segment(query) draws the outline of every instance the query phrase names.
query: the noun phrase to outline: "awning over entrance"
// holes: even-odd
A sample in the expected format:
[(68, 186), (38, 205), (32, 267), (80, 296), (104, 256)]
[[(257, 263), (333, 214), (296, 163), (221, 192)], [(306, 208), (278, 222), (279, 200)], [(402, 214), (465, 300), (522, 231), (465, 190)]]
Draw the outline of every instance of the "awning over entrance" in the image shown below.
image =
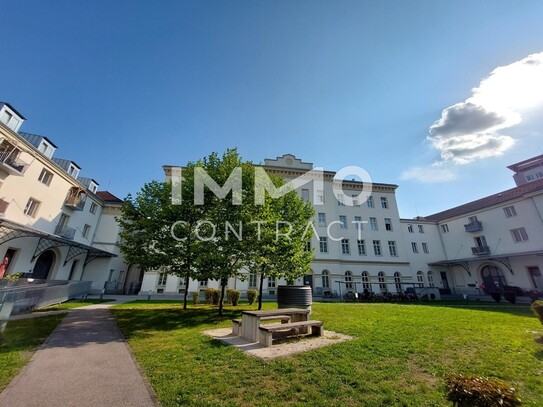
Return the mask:
[(535, 256), (543, 256), (543, 251), (529, 251), (531, 252), (514, 253), (510, 254), (492, 255), (485, 255), (479, 256), (472, 258), (468, 258), (449, 260), (444, 260), (427, 264), (434, 266), (443, 266), (447, 267), (452, 266), (461, 266), (471, 277), (471, 271), (469, 265), (470, 262), (479, 261), (494, 261), (499, 263), (506, 267), (509, 272), (514, 275), (514, 271), (513, 270), (510, 263), (510, 258), (516, 257)]
[(32, 262), (43, 253), (49, 249), (56, 247), (65, 246), (69, 247), (68, 252), (64, 261), (64, 265), (79, 255), (86, 254), (84, 265), (85, 266), (97, 258), (112, 257), (117, 257), (115, 254), (99, 249), (50, 234), (30, 227), (6, 220), (0, 220), (0, 245), (15, 239), (29, 237), (35, 237), (39, 238), (36, 248), (32, 257)]

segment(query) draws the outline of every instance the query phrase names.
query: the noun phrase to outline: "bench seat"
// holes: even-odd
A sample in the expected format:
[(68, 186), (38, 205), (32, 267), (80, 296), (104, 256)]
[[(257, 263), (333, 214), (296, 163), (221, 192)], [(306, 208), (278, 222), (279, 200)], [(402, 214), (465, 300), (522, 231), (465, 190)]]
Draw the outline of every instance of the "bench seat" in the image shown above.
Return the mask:
[(240, 319), (233, 319), (232, 322), (233, 323), (232, 328), (232, 335), (239, 336), (240, 336), (241, 332), (242, 320)]
[(295, 330), (297, 333), (300, 328), (311, 328), (311, 334), (315, 336), (322, 336), (323, 332), (323, 321), (309, 320), (311, 321), (304, 321), (281, 324), (268, 325), (264, 325), (259, 327), (259, 343), (267, 347), (271, 347), (273, 339), (273, 333), (282, 331), (291, 330)]
[(274, 316), (261, 317), (260, 320), (261, 321), (280, 320), (283, 324), (291, 320), (291, 316), (287, 315), (277, 315), (275, 316)]

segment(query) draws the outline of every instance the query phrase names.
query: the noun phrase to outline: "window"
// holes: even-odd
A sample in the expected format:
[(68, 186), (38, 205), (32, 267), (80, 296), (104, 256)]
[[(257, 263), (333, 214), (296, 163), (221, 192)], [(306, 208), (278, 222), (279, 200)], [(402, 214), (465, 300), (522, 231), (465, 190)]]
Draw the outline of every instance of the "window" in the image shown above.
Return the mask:
[(257, 273), (255, 272), (251, 272), (249, 275), (249, 287), (254, 288), (252, 287), (257, 287)]
[(515, 242), (519, 243), (520, 242), (528, 241), (528, 236), (524, 227), (520, 228), (519, 228), (511, 230), (511, 233)]
[(343, 229), (347, 229), (347, 221), (346, 216), (342, 215), (339, 216), (340, 228)]
[(166, 285), (167, 277), (167, 273), (159, 273), (158, 276), (158, 286), (164, 286)]
[(504, 208), (503, 208), (505, 215), (508, 218), (515, 216), (517, 216), (517, 214), (516, 210), (514, 206), (509, 206)]
[(360, 216), (356, 216), (355, 215), (354, 220), (355, 221), (351, 222), (355, 224), (355, 229), (358, 230), (363, 230), (362, 221), (362, 217)]
[(382, 255), (381, 246), (380, 240), (373, 240), (373, 243), (374, 253), (376, 256), (380, 256)]
[(428, 283), (429, 287), (434, 287), (433, 273), (432, 271), (428, 271), (427, 275)]
[(341, 241), (342, 253), (345, 254), (349, 255), (350, 254), (350, 250), (349, 239), (342, 239)]
[(417, 274), (417, 279), (419, 289), (424, 287), (424, 276), (422, 271), (418, 271)]
[(85, 224), (83, 228), (82, 235), (84, 238), (88, 238), (88, 237), (90, 230), (91, 226), (87, 224)]
[(474, 241), (477, 247), (477, 248), (486, 250), (488, 248), (485, 236), (481, 235), (483, 236), (474, 237)]
[(369, 196), (367, 200), (367, 204), (368, 208), (374, 208), (374, 203), (373, 196)]
[(398, 256), (397, 251), (396, 242), (394, 241), (388, 241), (388, 245), (390, 254), (392, 257), (396, 257)]
[(311, 247), (311, 242), (310, 240), (306, 242), (305, 249), (304, 249), (306, 252), (310, 252), (312, 248)]
[(358, 251), (359, 255), (366, 255), (366, 251), (365, 240), (357, 240)]
[(381, 197), (380, 199), (382, 208), (387, 209), (388, 209), (388, 202), (386, 197)]
[(200, 288), (201, 287), (207, 287), (208, 285), (208, 280), (203, 280), (199, 281)]
[(429, 253), (428, 244), (423, 242), (422, 245), (423, 252), (427, 254)]
[(390, 218), (386, 218), (384, 219), (385, 223), (385, 230), (390, 231), (392, 231), (392, 222)]
[(268, 288), (275, 288), (276, 286), (276, 278), (274, 277), (268, 277)]
[(377, 219), (374, 217), (370, 217), (370, 226), (372, 231), (377, 231), (378, 229)]
[(328, 251), (327, 241), (327, 237), (320, 237), (319, 240), (320, 252), (323, 253), (327, 253)]
[(309, 189), (302, 189), (301, 191), (302, 199), (307, 202), (308, 200), (309, 202)]
[(89, 211), (91, 212), (89, 213), (95, 214), (97, 209), (97, 204), (93, 202), (92, 201)]
[(38, 179), (39, 181), (48, 186), (49, 186), (53, 177), (53, 173), (43, 168)]
[(317, 203), (319, 204), (323, 204), (325, 203), (324, 192), (323, 190), (317, 190)]
[(397, 293), (401, 293), (402, 291), (402, 282), (401, 275), (399, 272), (395, 272), (394, 275), (394, 279), (396, 291)]
[(417, 225), (418, 227), (418, 232), (420, 233), (424, 233), (424, 230), (423, 225)]
[(318, 226), (326, 227), (326, 214), (324, 213), (318, 213)]
[(344, 195), (342, 194), (338, 194), (337, 197), (338, 204), (339, 206), (343, 206), (345, 205), (344, 200)]
[(74, 178), (77, 178), (79, 173), (79, 169), (73, 165), (71, 164), (70, 164), (67, 173)]
[(362, 281), (363, 289), (371, 291), (371, 286), (369, 277), (369, 273), (367, 271), (363, 271), (362, 274)]
[(412, 242), (411, 244), (413, 252), (414, 253), (418, 253), (418, 249), (417, 244), (416, 242)]
[(328, 270), (323, 270), (322, 275), (322, 287), (325, 288), (329, 288), (330, 286), (329, 274)]
[(384, 272), (379, 272), (378, 275), (379, 287), (382, 293), (383, 292), (387, 292), (386, 276)]
[(449, 231), (449, 229), (448, 224), (442, 224), (441, 226), (440, 224), (441, 232), (444, 233), (448, 233)]
[(411, 224), (409, 224), (408, 227), (408, 232), (410, 233), (414, 233), (413, 225)]
[(33, 218), (36, 216), (38, 209), (40, 205), (40, 202), (32, 198), (29, 198), (29, 199), (24, 210), (24, 214)]
[(353, 289), (353, 283), (352, 272), (350, 271), (346, 271), (345, 273), (345, 277), (346, 289), (351, 290)]
[(359, 207), (360, 205), (358, 198), (358, 196), (353, 194), (352, 199), (353, 206)]

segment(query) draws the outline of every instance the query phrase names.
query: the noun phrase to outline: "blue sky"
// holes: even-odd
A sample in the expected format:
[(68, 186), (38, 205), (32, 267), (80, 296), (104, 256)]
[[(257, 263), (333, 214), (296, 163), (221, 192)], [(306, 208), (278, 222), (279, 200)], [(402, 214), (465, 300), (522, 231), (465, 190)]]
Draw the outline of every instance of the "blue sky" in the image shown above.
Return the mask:
[[(537, 99), (530, 108), (491, 104), (496, 99), (510, 100), (507, 94), (485, 91), (491, 97), (477, 99), (477, 105), (470, 104), (473, 91), (494, 70), (543, 51), (543, 2), (539, 1), (217, 1), (1, 1), (2, 50), (0, 84), (0, 100), (10, 102), (28, 119), (21, 130), (48, 136), (60, 147), (55, 156), (73, 159), (83, 167), (82, 175), (97, 179), (103, 187), (122, 197), (138, 191), (145, 181), (162, 178), (162, 164), (181, 164), (236, 145), (244, 158), (259, 162), (288, 152), (332, 171), (351, 164), (365, 167), (376, 182), (400, 184), (397, 195), (402, 218), (428, 214), (515, 186), (506, 165), (543, 153), (543, 104)], [(460, 135), (451, 130), (452, 117), (495, 118), (498, 126)], [(488, 142), (466, 155), (464, 146), (484, 139)], [(534, 75), (531, 80), (541, 82), (525, 86), (528, 93), (543, 83), (543, 77)], [(503, 124), (521, 111), (522, 121)], [(506, 71), (526, 78), (522, 69)]]

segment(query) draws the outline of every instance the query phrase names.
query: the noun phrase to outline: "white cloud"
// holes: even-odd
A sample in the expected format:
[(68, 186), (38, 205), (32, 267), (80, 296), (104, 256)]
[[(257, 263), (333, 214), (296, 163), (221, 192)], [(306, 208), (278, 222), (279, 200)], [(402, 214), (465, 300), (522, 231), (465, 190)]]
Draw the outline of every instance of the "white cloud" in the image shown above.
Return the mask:
[(452, 169), (448, 168), (443, 168), (438, 164), (425, 167), (412, 167), (406, 170), (401, 174), (400, 179), (405, 180), (415, 180), (426, 183), (441, 183), (451, 181), (456, 178), (456, 173)]
[(472, 89), (472, 96), (464, 101), (451, 106), (443, 110), (441, 117), (430, 127), (428, 139), (436, 149), (440, 151), (442, 161), (450, 161), (456, 164), (467, 164), (476, 160), (501, 155), (515, 144), (515, 140), (511, 137), (500, 133), (501, 130), (509, 128), (518, 124), (522, 121), (522, 110), (543, 104), (543, 53), (537, 53), (506, 66), (496, 68), (489, 76), (481, 81), (478, 87)]

